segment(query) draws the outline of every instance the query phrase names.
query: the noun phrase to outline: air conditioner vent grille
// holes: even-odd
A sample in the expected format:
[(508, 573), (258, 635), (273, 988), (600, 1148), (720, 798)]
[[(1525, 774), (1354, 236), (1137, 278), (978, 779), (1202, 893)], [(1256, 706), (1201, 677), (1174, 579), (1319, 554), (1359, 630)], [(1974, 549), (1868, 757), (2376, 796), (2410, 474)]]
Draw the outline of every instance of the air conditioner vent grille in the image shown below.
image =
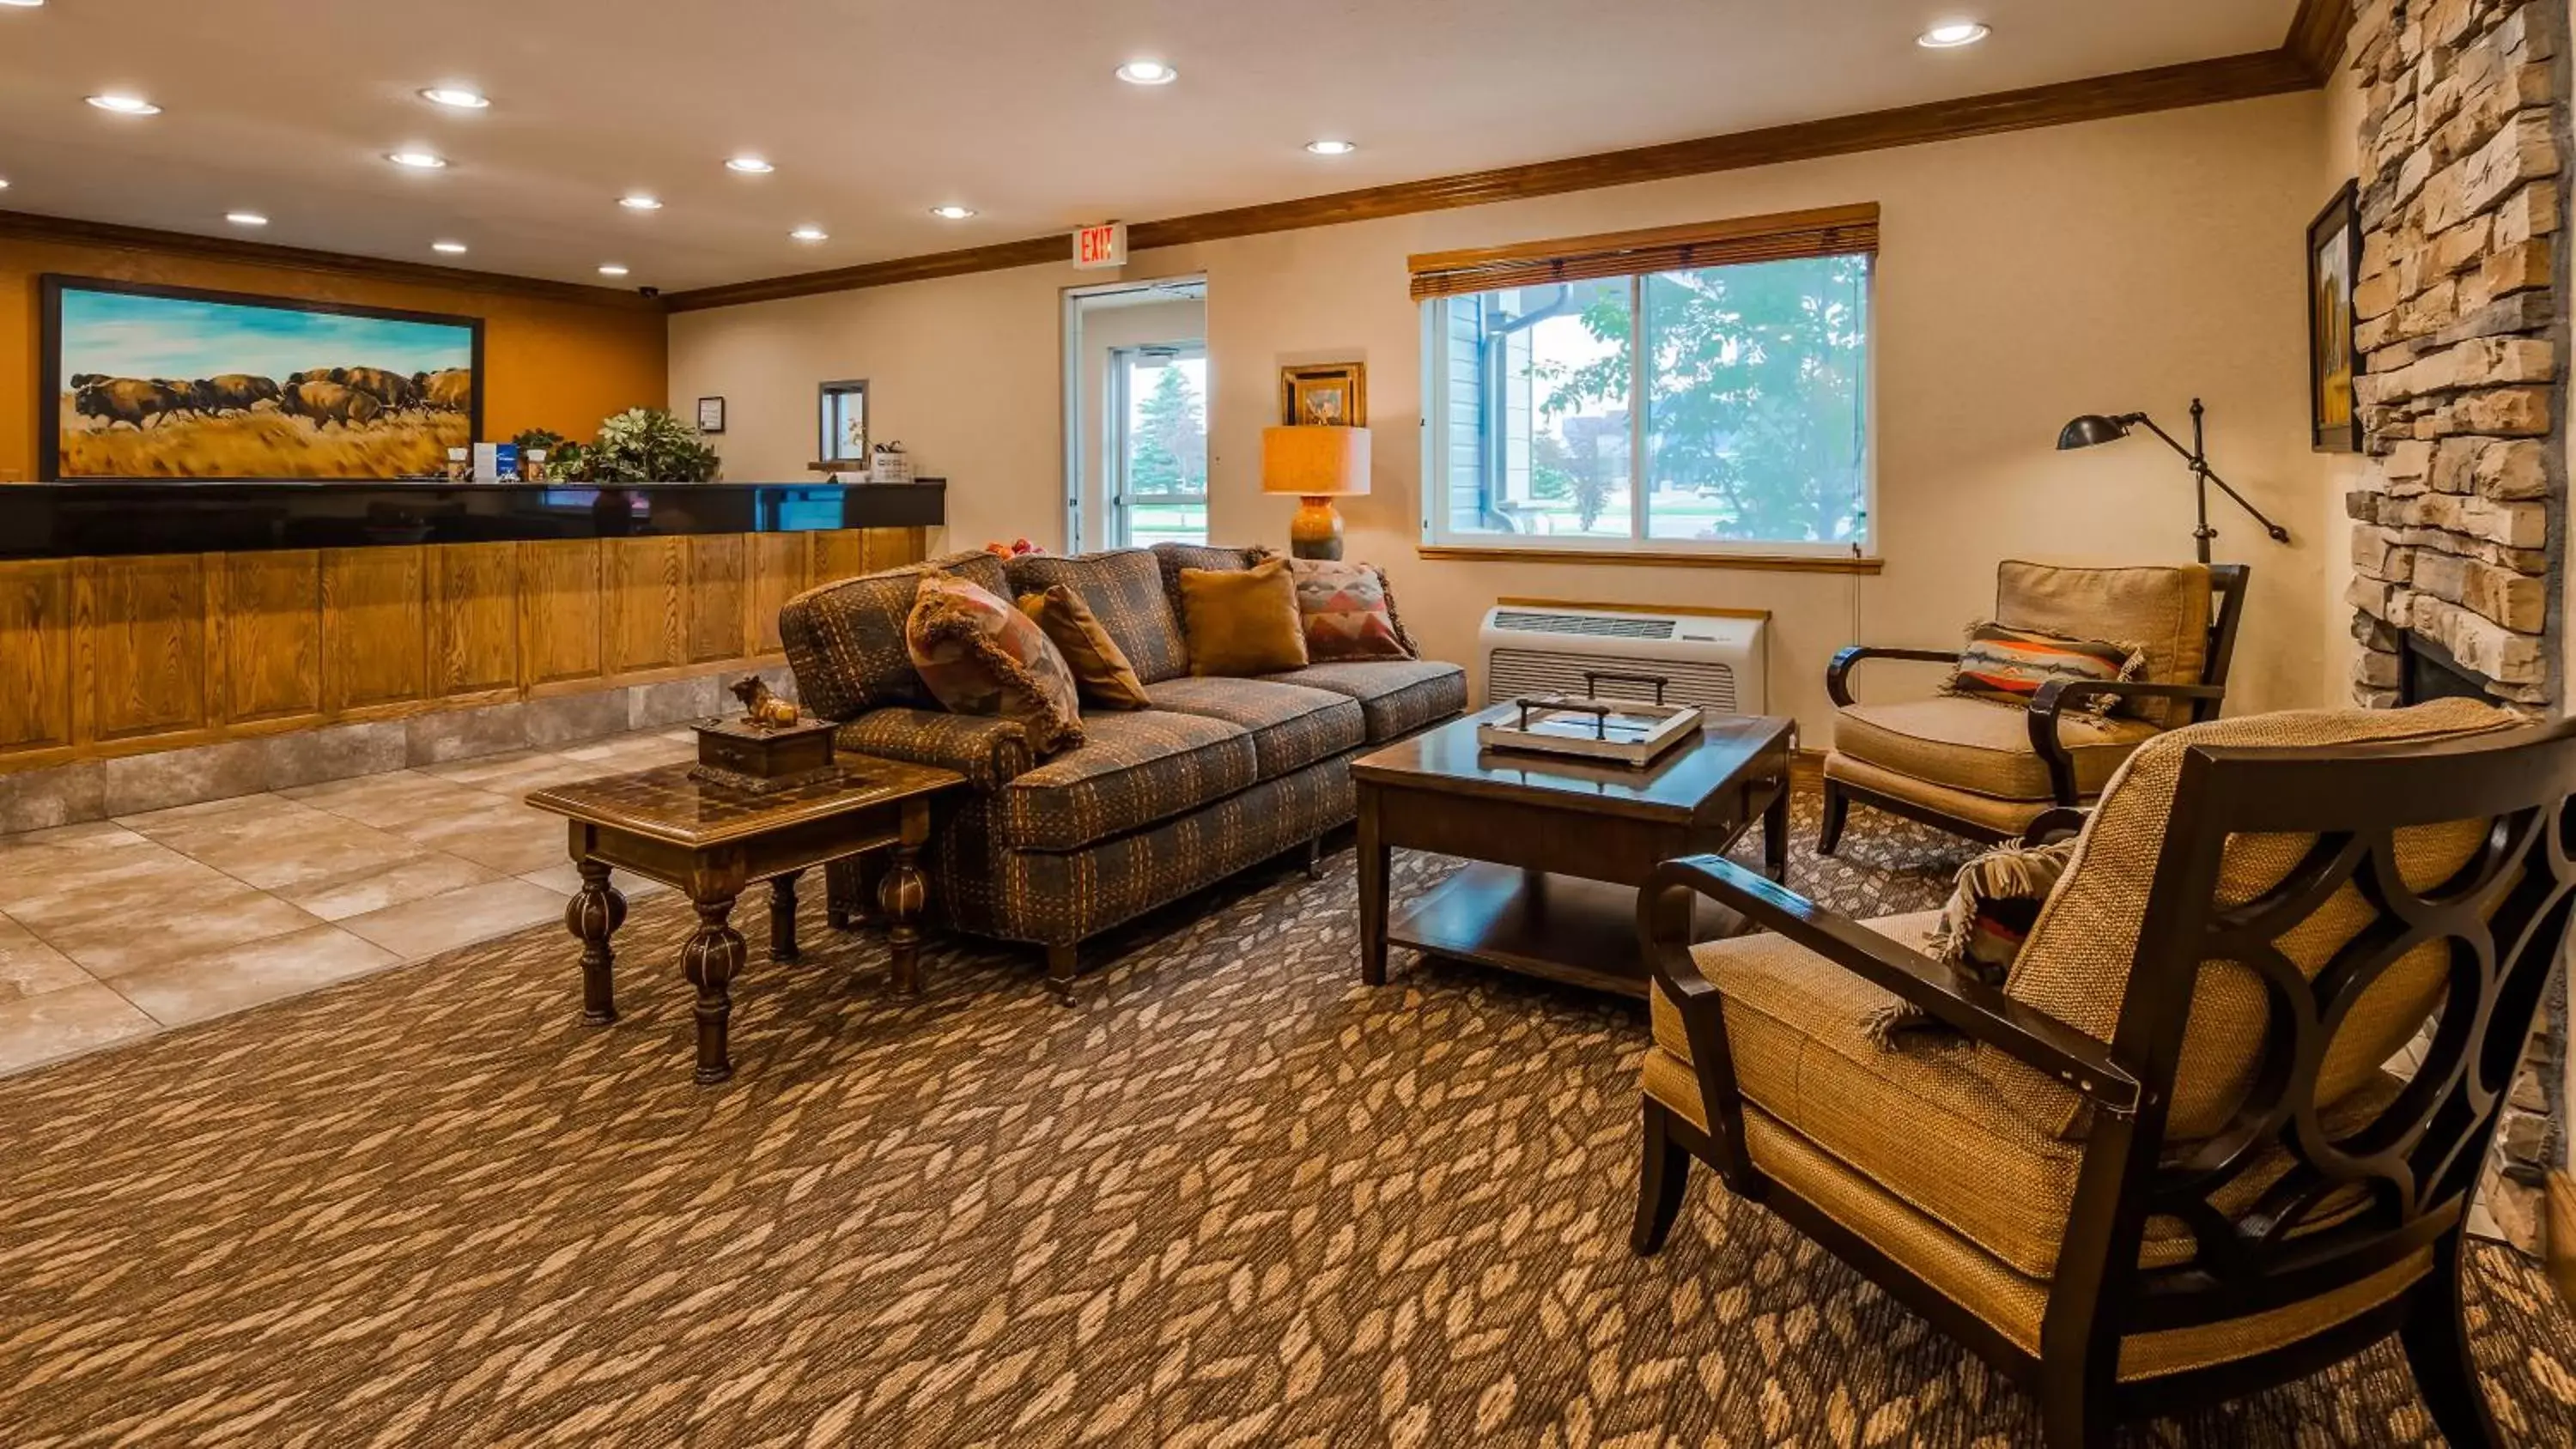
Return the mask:
[(1503, 609), (1493, 613), (1494, 628), (1523, 632), (1657, 640), (1668, 640), (1674, 637), (1675, 620), (1669, 617), (1621, 617)]
[(1486, 676), (1487, 703), (1497, 703), (1525, 695), (1553, 693), (1580, 695), (1589, 693), (1586, 670), (1601, 676), (1599, 694), (1613, 698), (1653, 699), (1652, 684), (1636, 682), (1639, 676), (1659, 676), (1665, 679), (1663, 703), (1695, 706), (1714, 713), (1738, 713), (1736, 673), (1729, 665), (1686, 660), (1655, 660), (1496, 648), (1488, 656)]

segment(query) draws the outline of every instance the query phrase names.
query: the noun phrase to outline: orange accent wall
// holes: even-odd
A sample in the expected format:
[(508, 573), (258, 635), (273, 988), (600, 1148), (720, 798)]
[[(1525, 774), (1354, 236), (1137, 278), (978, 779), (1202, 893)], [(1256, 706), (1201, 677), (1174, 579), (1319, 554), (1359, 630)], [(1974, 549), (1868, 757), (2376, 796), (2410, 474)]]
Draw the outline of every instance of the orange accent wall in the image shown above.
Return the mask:
[(667, 405), (667, 325), (661, 313), (460, 288), (211, 259), (165, 252), (0, 237), (0, 484), (36, 478), (40, 361), (39, 276), (48, 272), (475, 316), (485, 319), (485, 437), (504, 440), (521, 430), (540, 426), (586, 440), (607, 415), (635, 406)]

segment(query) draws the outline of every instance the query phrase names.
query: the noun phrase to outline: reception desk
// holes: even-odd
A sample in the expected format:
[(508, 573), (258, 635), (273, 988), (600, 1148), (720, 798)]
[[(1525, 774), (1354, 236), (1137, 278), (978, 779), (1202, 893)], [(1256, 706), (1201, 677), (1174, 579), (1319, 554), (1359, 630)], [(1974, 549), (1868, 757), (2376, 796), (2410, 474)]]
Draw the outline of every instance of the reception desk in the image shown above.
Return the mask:
[(918, 560), (945, 504), (941, 486), (663, 485), (616, 490), (427, 484), (115, 484), (0, 484), (0, 774), (348, 723), (508, 704), (779, 662), (778, 608), (812, 584)]

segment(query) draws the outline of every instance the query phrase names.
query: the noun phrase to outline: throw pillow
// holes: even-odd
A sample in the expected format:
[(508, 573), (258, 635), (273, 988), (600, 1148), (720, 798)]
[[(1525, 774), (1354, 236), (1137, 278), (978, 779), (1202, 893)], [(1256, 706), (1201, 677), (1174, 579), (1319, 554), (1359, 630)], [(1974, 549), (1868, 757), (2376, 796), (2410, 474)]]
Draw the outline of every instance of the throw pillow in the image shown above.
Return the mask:
[(1036, 622), (1067, 663), (1083, 699), (1112, 709), (1131, 710), (1149, 708), (1151, 703), (1130, 661), (1076, 592), (1064, 584), (1054, 584), (1041, 591), (1021, 594), (1016, 602), (1021, 611)]
[[(2046, 682), (2059, 678), (2129, 682), (2140, 677), (2148, 658), (2143, 646), (2073, 638), (1984, 621), (1971, 626), (1957, 666), (1943, 688), (1943, 693), (2016, 705), (2027, 704)], [(2114, 697), (2097, 695), (2080, 700), (2078, 709), (2093, 715), (2105, 715), (2119, 702)]]
[(1350, 660), (1405, 659), (1416, 657), (1397, 630), (1383, 573), (1373, 565), (1332, 560), (1291, 559), (1290, 563), (1309, 661), (1316, 663)]
[[(2050, 845), (2026, 848), (2007, 845), (1972, 858), (1956, 872), (1953, 892), (1923, 949), (1933, 959), (1956, 966), (1983, 983), (2000, 989), (2047, 900), (2074, 857), (2077, 839), (2071, 838)], [(1921, 1009), (1900, 999), (1874, 1009), (1864, 1023), (1868, 1036), (1884, 1049), (1897, 1050), (1900, 1035), (1910, 1031), (1949, 1031)], [(1965, 1037), (1950, 1032), (1952, 1040), (1964, 1043)]]
[(961, 715), (997, 716), (1020, 720), (1034, 751), (1042, 756), (1083, 743), (1075, 681), (1064, 659), (1037, 624), (999, 596), (951, 575), (934, 574), (923, 577), (906, 624), (906, 650), (925, 687), (946, 710)]
[(1193, 675), (1239, 677), (1301, 669), (1309, 662), (1295, 582), (1284, 558), (1272, 558), (1245, 570), (1183, 568), (1179, 575), (1185, 631)]

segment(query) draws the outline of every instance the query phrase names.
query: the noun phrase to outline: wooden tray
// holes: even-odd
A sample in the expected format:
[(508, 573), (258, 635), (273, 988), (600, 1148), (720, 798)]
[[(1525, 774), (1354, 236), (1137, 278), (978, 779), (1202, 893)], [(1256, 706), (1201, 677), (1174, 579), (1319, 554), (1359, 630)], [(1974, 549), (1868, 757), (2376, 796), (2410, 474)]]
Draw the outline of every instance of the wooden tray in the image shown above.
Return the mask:
[(1510, 701), (1519, 708), (1515, 719), (1482, 723), (1476, 732), (1479, 745), (1485, 748), (1545, 753), (1644, 766), (1701, 729), (1703, 715), (1697, 707), (1543, 694)]

